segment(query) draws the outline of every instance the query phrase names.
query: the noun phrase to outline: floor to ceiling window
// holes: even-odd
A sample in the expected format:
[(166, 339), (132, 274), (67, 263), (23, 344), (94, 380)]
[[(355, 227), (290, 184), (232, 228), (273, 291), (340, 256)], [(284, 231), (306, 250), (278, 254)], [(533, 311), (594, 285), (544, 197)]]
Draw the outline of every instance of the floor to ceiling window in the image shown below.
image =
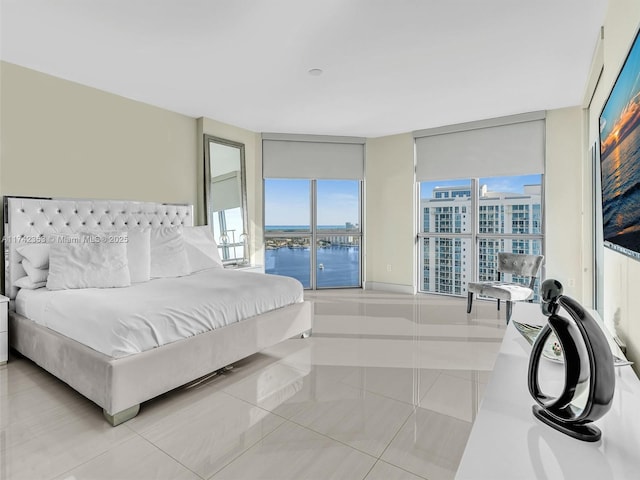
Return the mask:
[(432, 183), (424, 182), (420, 184), (421, 240), (421, 264), (422, 280), (419, 291), (462, 295), (464, 286), (471, 278), (472, 257), (471, 238), (471, 194), (472, 188), (470, 180), (457, 180)]
[[(498, 252), (542, 254), (542, 174), (531, 175), (424, 182), (420, 182), (420, 208), (421, 227), (419, 235), (421, 246), (420, 252), (421, 280), (419, 291), (466, 296), (466, 284), (476, 278), (482, 281), (497, 279), (496, 265)], [(506, 276), (505, 280), (528, 284), (528, 279)]]
[[(418, 227), (419, 263), (419, 291), (466, 296), (468, 281), (496, 280), (497, 276), (496, 265), (498, 252), (533, 254), (543, 254), (543, 219), (544, 113), (534, 113), (415, 132), (417, 165), (416, 176), (419, 187)], [(504, 280), (528, 283), (528, 279), (505, 276)], [(538, 279), (535, 297), (538, 298)], [(467, 178), (459, 179), (462, 172)]]
[(316, 207), (315, 243), (316, 247), (316, 288), (342, 287), (346, 286), (358, 288), (361, 284), (361, 239), (360, 220), (361, 204), (360, 200), (361, 182), (356, 180), (319, 180), (315, 181)]
[(361, 182), (356, 180), (311, 180), (289, 179), (265, 179), (264, 185), (265, 201), (265, 273), (290, 276), (299, 280), (305, 288), (359, 287), (361, 283), (361, 240), (360, 217), (361, 205), (360, 198)]
[(264, 181), (265, 219), (265, 273), (272, 273), (297, 278), (306, 289), (311, 287), (311, 203), (310, 199), (311, 191), (311, 181), (298, 179), (269, 179)]
[(299, 280), (306, 289), (327, 288), (360, 287), (362, 283), (362, 254), (361, 202), (363, 159), (363, 145), (332, 142), (293, 141), (290, 135), (284, 140), (280, 137), (263, 140), (264, 206), (265, 273), (290, 276)]

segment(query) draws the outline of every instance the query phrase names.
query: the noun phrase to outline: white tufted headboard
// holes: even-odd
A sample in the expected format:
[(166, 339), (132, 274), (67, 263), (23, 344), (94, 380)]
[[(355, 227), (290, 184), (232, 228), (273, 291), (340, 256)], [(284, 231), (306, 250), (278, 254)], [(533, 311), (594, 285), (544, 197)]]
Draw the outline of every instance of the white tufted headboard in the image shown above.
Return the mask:
[(12, 299), (16, 296), (18, 290), (12, 283), (26, 274), (20, 262), (21, 258), (15, 248), (21, 245), (42, 241), (43, 237), (52, 233), (72, 233), (84, 230), (121, 230), (147, 226), (176, 225), (193, 226), (193, 209), (191, 205), (176, 205), (146, 202), (109, 200), (58, 199), (5, 197), (5, 230), (4, 234), (5, 248), (5, 294)]

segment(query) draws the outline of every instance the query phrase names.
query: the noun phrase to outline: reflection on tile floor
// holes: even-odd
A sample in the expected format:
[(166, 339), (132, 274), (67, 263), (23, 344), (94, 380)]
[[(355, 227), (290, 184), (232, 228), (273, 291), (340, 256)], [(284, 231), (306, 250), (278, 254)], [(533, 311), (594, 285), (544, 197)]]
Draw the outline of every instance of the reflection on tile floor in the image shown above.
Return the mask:
[(417, 296), (357, 290), (327, 290), (305, 294), (315, 305), (314, 335), (308, 339), (291, 339), (235, 364), (232, 371), (177, 390), (143, 404), (139, 416), (113, 429), (104, 422), (99, 408), (19, 355), (11, 357), (9, 364), (0, 368), (0, 479), (55, 479), (59, 480), (102, 479), (316, 479), (449, 479), (454, 477), (504, 332), (504, 319), (499, 318), (492, 303), (476, 302), (472, 315), (465, 315), (465, 299), (423, 295)]

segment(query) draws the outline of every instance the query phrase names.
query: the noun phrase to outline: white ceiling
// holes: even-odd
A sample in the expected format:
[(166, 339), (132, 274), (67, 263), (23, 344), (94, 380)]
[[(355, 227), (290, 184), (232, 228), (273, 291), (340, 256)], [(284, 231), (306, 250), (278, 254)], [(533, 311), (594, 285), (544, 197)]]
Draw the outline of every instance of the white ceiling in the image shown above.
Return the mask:
[[(1, 0), (1, 59), (190, 116), (204, 116), (259, 132), (274, 132), (349, 135), (373, 137), (505, 115), (581, 104), (591, 60), (606, 10), (606, 0)], [(310, 76), (308, 69), (323, 68), (322, 76)]]

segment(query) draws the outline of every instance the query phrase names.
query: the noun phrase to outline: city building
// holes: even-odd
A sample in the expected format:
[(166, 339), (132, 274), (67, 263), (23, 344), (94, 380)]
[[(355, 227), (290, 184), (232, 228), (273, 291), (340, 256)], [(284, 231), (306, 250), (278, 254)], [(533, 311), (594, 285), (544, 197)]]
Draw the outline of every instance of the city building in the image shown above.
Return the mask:
[[(480, 281), (496, 279), (496, 256), (499, 251), (529, 254), (542, 254), (542, 241), (536, 238), (512, 238), (511, 235), (540, 235), (542, 222), (541, 213), (541, 185), (523, 185), (523, 193), (489, 191), (486, 185), (482, 185), (479, 190), (478, 204), (477, 255), (473, 248), (472, 225), (472, 201), (471, 188), (466, 186), (434, 187), (432, 197), (421, 199), (422, 229), (426, 235), (423, 239), (422, 291), (466, 296), (466, 284), (474, 279), (474, 265), (477, 257), (477, 276)], [(486, 234), (496, 234), (487, 238)]]

